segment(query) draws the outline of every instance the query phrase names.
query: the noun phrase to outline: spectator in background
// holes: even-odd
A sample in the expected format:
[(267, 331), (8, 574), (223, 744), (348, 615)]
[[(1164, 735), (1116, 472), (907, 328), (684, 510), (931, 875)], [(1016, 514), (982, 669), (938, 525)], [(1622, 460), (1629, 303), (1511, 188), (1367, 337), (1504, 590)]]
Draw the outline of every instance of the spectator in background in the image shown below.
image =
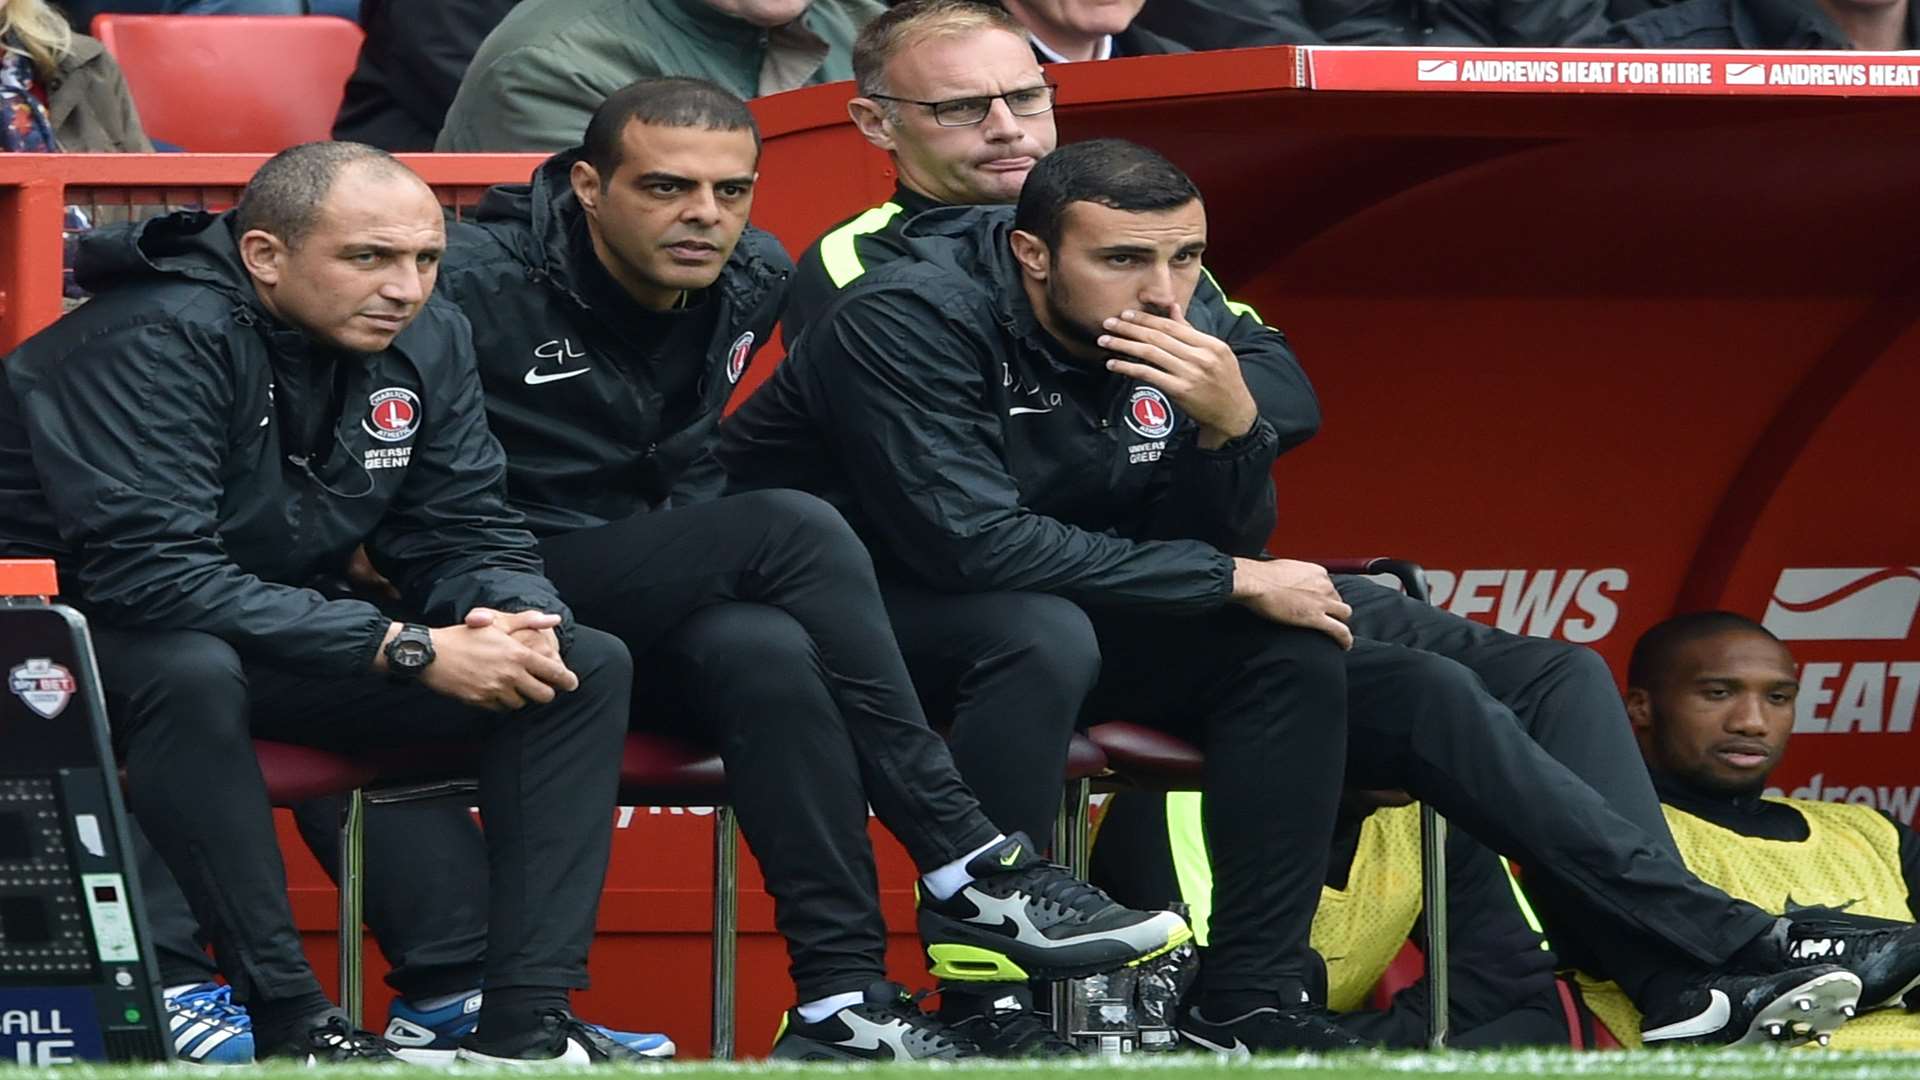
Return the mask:
[(1470, 46), (1552, 46), (1600, 44), (1609, 26), (1604, 0), (1298, 0), (1311, 28), (1328, 44), (1449, 47)]
[(1119, 57), (1186, 52), (1186, 46), (1134, 24), (1146, 0), (1002, 0), (1001, 5), (1026, 29), (1037, 57), (1043, 62), (1102, 60)]
[(366, 36), (356, 69), (350, 77), (333, 131), (334, 138), (361, 142), (394, 152), (431, 151), (464, 75), (485, 38), (504, 19), (516, 0), (366, 0), (358, 12)]
[(1654, 8), (1618, 24), (1613, 30), (1613, 44), (1645, 48), (1841, 50), (1899, 51), (1913, 49), (1920, 40), (1920, 11), (1907, 0), (1688, 0), (1671, 6)]
[(1311, 29), (1301, 8), (1301, 0), (1154, 0), (1142, 9), (1135, 26), (1166, 36), (1194, 50), (1228, 49), (1281, 44), (1319, 44), (1319, 36)]
[(442, 151), (556, 151), (570, 146), (597, 106), (616, 90), (648, 76), (686, 76), (710, 79), (744, 99), (851, 77), (851, 45), (860, 27), (884, 8), (880, 0), (525, 0), (485, 40), (460, 86), (435, 147)]
[(215, 0), (74, 0), (66, 5), (69, 19), (76, 30), (83, 31), (89, 28), (94, 17), (101, 14), (157, 15), (271, 15), (342, 14), (340, 8), (350, 8), (350, 0)]
[[(0, 0), (0, 152), (150, 152), (154, 149), (144, 131), (118, 65), (96, 39), (74, 32), (44, 0)], [(72, 280), (71, 269), (77, 236), (93, 226), (88, 214), (76, 205), (65, 210), (66, 252), (63, 290), (71, 300), (86, 295)]]
[(12, 152), (151, 152), (153, 148), (144, 131), (118, 65), (97, 40), (72, 31), (57, 12), (41, 0), (0, 0), (0, 149)]

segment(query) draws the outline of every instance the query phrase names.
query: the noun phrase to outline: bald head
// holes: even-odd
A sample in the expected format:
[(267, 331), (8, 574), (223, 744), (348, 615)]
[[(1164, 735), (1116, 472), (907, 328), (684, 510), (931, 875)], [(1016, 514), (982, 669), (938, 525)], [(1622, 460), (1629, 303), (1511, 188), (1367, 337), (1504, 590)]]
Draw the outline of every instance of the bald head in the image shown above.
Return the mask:
[(262, 165), (243, 191), (235, 209), (236, 235), (258, 230), (274, 235), (289, 247), (298, 247), (319, 219), (322, 207), (343, 176), (351, 172), (356, 179), (391, 182), (408, 181), (430, 194), (430, 190), (413, 171), (384, 150), (356, 142), (326, 141), (300, 144), (276, 154)]

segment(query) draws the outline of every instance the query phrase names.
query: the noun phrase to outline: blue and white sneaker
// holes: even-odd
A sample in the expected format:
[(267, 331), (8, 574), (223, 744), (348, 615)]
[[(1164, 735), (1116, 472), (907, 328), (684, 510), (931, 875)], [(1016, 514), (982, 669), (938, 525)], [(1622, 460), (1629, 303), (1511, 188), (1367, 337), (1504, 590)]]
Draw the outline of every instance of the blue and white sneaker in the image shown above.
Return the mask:
[(233, 1003), (230, 986), (207, 982), (164, 993), (164, 1001), (176, 1058), (183, 1063), (213, 1066), (236, 1066), (254, 1063), (255, 1049), (250, 1017), (245, 1008)]
[[(477, 1025), (483, 994), (477, 990), (435, 1009), (421, 1009), (398, 997), (392, 1002), (384, 1037), (395, 1046), (398, 1056), (409, 1063), (434, 1066), (452, 1066), (461, 1040), (473, 1033)], [(665, 1034), (614, 1031), (598, 1025), (590, 1025), (606, 1037), (637, 1054), (654, 1059), (672, 1058), (678, 1048)]]

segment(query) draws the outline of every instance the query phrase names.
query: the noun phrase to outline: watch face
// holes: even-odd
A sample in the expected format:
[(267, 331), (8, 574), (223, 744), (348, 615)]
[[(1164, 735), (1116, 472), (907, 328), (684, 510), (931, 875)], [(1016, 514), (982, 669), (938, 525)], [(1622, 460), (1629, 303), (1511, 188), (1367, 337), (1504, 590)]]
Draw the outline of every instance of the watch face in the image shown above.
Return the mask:
[(395, 642), (390, 649), (389, 660), (391, 664), (404, 668), (417, 668), (425, 666), (428, 649), (425, 644), (417, 641), (401, 640)]

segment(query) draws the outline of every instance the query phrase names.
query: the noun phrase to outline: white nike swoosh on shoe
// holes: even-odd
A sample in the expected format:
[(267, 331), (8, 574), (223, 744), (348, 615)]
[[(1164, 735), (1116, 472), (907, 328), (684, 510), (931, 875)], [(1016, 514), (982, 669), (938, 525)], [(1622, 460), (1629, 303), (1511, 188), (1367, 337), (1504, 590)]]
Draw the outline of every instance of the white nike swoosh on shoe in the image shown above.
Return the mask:
[(574, 1067), (594, 1064), (585, 1046), (570, 1036), (566, 1041), (566, 1050), (554, 1058), (524, 1059), (492, 1056), (462, 1047), (458, 1052), (458, 1060), (462, 1062), (517, 1069), (541, 1069)]
[(1642, 1043), (1670, 1039), (1699, 1037), (1724, 1029), (1731, 1015), (1730, 999), (1723, 991), (1716, 988), (1710, 990), (1710, 1002), (1704, 1010), (1690, 1018), (1658, 1028), (1642, 1032)]
[(1019, 407), (1010, 407), (1008, 411), (1009, 416), (1028, 414), (1046, 414), (1052, 412), (1053, 408)]
[(535, 386), (558, 381), (575, 377), (589, 372), (592, 368), (583, 368), (549, 374), (540, 373), (537, 368), (527, 370), (524, 379), (525, 383), (530, 386)]
[(1185, 1030), (1181, 1030), (1180, 1034), (1191, 1041), (1213, 1052), (1234, 1056), (1245, 1057), (1251, 1056), (1251, 1050), (1244, 1042), (1235, 1037), (1232, 1046), (1220, 1045)]

